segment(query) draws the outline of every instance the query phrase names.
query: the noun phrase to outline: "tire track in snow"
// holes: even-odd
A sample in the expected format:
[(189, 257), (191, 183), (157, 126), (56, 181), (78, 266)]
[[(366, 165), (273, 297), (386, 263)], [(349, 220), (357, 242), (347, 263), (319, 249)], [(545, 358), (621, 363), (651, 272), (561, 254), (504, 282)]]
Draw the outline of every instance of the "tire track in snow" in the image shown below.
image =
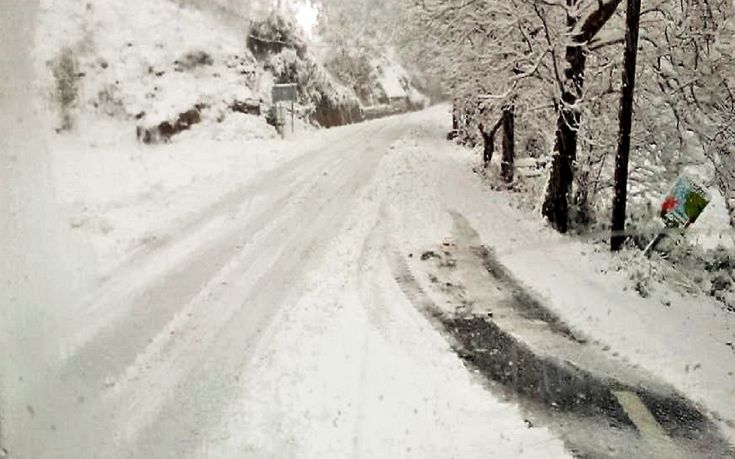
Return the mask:
[[(183, 217), (172, 225), (153, 230), (151, 232), (162, 235), (153, 242), (134, 248), (125, 259), (109, 272), (104, 275), (104, 284), (127, 274), (138, 267), (148, 258), (157, 256), (162, 250), (206, 225), (210, 221), (220, 215), (236, 212), (241, 205), (243, 200), (248, 198), (267, 187), (274, 188), (292, 186), (303, 176), (303, 167), (308, 166), (316, 169), (327, 165), (334, 159), (327, 154), (331, 149), (323, 152), (313, 148), (308, 151), (271, 170), (217, 199), (205, 207)], [(353, 136), (361, 139), (376, 131), (376, 124), (357, 126)], [(361, 144), (357, 141), (350, 137), (336, 140), (339, 144), (346, 143), (345, 148), (352, 148)]]
[[(199, 275), (199, 288), (189, 290), (188, 294), (169, 302), (171, 308), (164, 312), (138, 305), (139, 315), (135, 321), (118, 322), (107, 337), (99, 335), (70, 360), (62, 370), (60, 381), (51, 384), (51, 394), (74, 392), (64, 401), (57, 401), (58, 412), (81, 411), (80, 419), (110, 427), (110, 423), (93, 404), (107, 377), (119, 374), (131, 364), (141, 350), (149, 345), (155, 333), (164, 329), (182, 308), (200, 293), (232, 257), (231, 253), (238, 239), (248, 239), (265, 228), (265, 237), (275, 241), (286, 239), (285, 246), (300, 246), (299, 225), (310, 224), (304, 216), (314, 210), (318, 212), (340, 196), (352, 177), (341, 172), (355, 168), (350, 162), (359, 158), (357, 154), (344, 154), (345, 148), (354, 148), (359, 152), (358, 144), (368, 144), (366, 136), (374, 136), (389, 127), (381, 122), (357, 138), (348, 138), (327, 147), (321, 155), (324, 161), (312, 164), (304, 160), (306, 169), (300, 171), (304, 178), (292, 181), (284, 197), (272, 202), (272, 206), (245, 226), (251, 230), (242, 235), (242, 229), (236, 226), (199, 252), (185, 261)], [(58, 439), (68, 435), (61, 443), (95, 444), (94, 435), (85, 432), (83, 427), (58, 423), (57, 432), (50, 435)], [(330, 166), (329, 182), (334, 187), (327, 200), (319, 203), (318, 209), (300, 205), (323, 188), (325, 179), (322, 173), (325, 166)], [(276, 303), (276, 297), (270, 302), (257, 290), (284, 293), (283, 286), (272, 283), (268, 286), (256, 283), (250, 287), (256, 289), (249, 299), (255, 303)], [(156, 397), (168, 403), (174, 381), (155, 391)], [(124, 412), (148, 411), (152, 410), (131, 400)], [(220, 256), (217, 260), (209, 260), (205, 270), (198, 270), (197, 263), (203, 261), (202, 254), (206, 257), (211, 255)], [(284, 249), (277, 259), (276, 265), (293, 256), (296, 251)], [(257, 251), (252, 253), (249, 265), (257, 271), (260, 267)], [(174, 289), (183, 278), (175, 274), (166, 282)], [(279, 192), (277, 183), (264, 183), (266, 193), (273, 189)], [(274, 245), (261, 245), (255, 249), (266, 254)], [(310, 247), (303, 247), (300, 253), (303, 259), (311, 254)], [(264, 324), (271, 315), (269, 310), (261, 308), (265, 313), (260, 321)], [(145, 391), (145, 377), (141, 377), (141, 383), (133, 386)], [(199, 363), (207, 357), (205, 350), (200, 349)], [(184, 365), (190, 370), (195, 359), (187, 359)], [(296, 266), (281, 268), (294, 275)], [(258, 279), (267, 280), (272, 271), (268, 271)], [(119, 419), (122, 426), (126, 422), (113, 412), (113, 418)], [(114, 398), (124, 405), (125, 396)], [(220, 344), (220, 352), (227, 354), (227, 349)], [(250, 330), (255, 335), (263, 326)], [(238, 321), (243, 319), (244, 311), (240, 310)], [(343, 202), (350, 197), (348, 193), (341, 197)], [(86, 404), (77, 402), (81, 399), (90, 400)], [(49, 451), (39, 451), (39, 457)], [(108, 429), (108, 435), (112, 436), (114, 431)], [(127, 390), (120, 393), (132, 395)], [(328, 223), (321, 218), (322, 225)], [(237, 339), (230, 332), (230, 338)], [(89, 430), (95, 432), (94, 425)], [(119, 437), (116, 442), (125, 440)], [(247, 345), (245, 351), (253, 346)], [(296, 166), (293, 172), (299, 172)]]
[[(649, 424), (640, 419), (653, 419), (676, 441), (656, 439), (654, 434), (644, 434), (644, 443), (633, 443), (618, 451), (610, 450), (609, 457), (625, 457), (634, 450), (636, 455), (652, 454), (656, 457), (674, 457), (667, 454), (675, 450), (675, 457), (698, 457), (702, 454), (713, 457), (729, 457), (730, 448), (714, 424), (690, 402), (667, 386), (656, 383), (665, 392), (659, 392), (643, 385), (632, 386), (610, 375), (603, 377), (553, 355), (542, 355), (518, 337), (524, 335), (521, 328), (512, 331), (504, 330), (499, 324), (508, 323), (490, 317), (469, 312), (451, 314), (439, 307), (424, 289), (401, 254), (393, 250), (391, 256), (395, 278), (408, 298), (443, 332), (452, 346), (469, 368), (479, 370), (489, 382), (499, 383), (503, 391), (540, 419), (546, 419), (547, 425), (559, 432), (572, 450), (595, 456), (599, 452), (590, 438), (605, 441), (606, 430), (617, 431), (646, 428)], [(477, 234), (460, 214), (449, 211), (455, 218), (455, 234), (459, 244), (473, 256), (478, 258), (475, 269), (485, 268), (496, 282), (507, 283), (520, 307), (517, 312), (527, 320), (529, 329), (539, 328), (535, 321), (542, 320), (550, 330), (567, 340), (570, 332), (556, 317), (537, 310), (544, 307), (535, 300), (530, 310), (521, 300), (533, 297), (529, 292), (518, 297), (517, 290), (522, 288), (488, 251), (472, 250), (471, 244), (482, 244)], [(570, 416), (582, 424), (595, 425), (596, 419), (605, 418), (613, 425), (602, 428), (603, 436), (593, 432), (588, 439), (580, 436), (555, 419)], [(633, 394), (640, 404), (622, 403), (620, 393)], [(582, 349), (584, 341), (574, 337), (570, 343)], [(445, 285), (438, 272), (436, 285)], [(642, 416), (641, 406), (646, 407), (647, 417)], [(464, 301), (465, 297), (454, 297), (455, 302)], [(661, 441), (666, 442), (667, 447), (660, 451)], [(622, 396), (627, 403), (630, 397)], [(488, 289), (494, 284), (488, 281)]]
[[(180, 431), (198, 432), (192, 436), (204, 435), (209, 426), (216, 425), (228, 401), (241, 383), (233, 379), (241, 373), (259, 346), (266, 345), (278, 323), (271, 320), (285, 304), (294, 304), (300, 295), (299, 279), (300, 273), (317, 263), (329, 240), (338, 230), (342, 218), (351, 204), (351, 197), (367, 183), (381, 158), (380, 144), (374, 146), (367, 142), (365, 147), (345, 155), (341, 167), (330, 170), (326, 184), (317, 184), (313, 194), (317, 197), (317, 208), (301, 207), (280, 224), (281, 233), (273, 232), (276, 241), (287, 238), (279, 244), (284, 248), (271, 267), (257, 279), (258, 289), (244, 299), (242, 305), (257, 305), (256, 309), (240, 307), (219, 331), (200, 360), (173, 390), (166, 395), (158, 410), (152, 410), (153, 419), (135, 427), (136, 432), (125, 440), (138, 454), (179, 457), (185, 451), (161, 451), (160, 445), (175, 445)], [(381, 142), (398, 134), (398, 128), (393, 128), (391, 132), (381, 138)], [(253, 319), (261, 323), (260, 330), (251, 330)], [(267, 251), (274, 243), (261, 243), (261, 249)], [(266, 311), (263, 318), (254, 318), (252, 314), (260, 315), (259, 311)], [(251, 337), (244, 336), (243, 330), (250, 330)]]
[[(348, 138), (321, 153), (313, 165), (308, 163), (306, 158), (294, 164), (290, 162), (285, 171), (275, 171), (253, 184), (215, 204), (214, 211), (229, 212), (236, 223), (230, 224), (226, 220), (205, 233), (209, 238), (202, 246), (184, 247), (182, 259), (164, 252), (151, 254), (152, 262), (162, 262), (163, 269), (169, 270), (162, 274), (143, 269), (138, 273), (117, 273), (123, 292), (113, 288), (103, 292), (105, 299), (98, 300), (102, 303), (87, 314), (87, 318), (97, 316), (90, 327), (96, 332), (85, 331), (81, 339), (92, 339), (86, 342), (65, 362), (70, 373), (74, 374), (83, 368), (87, 382), (113, 377), (129, 364), (141, 348), (145, 347), (155, 331), (159, 330), (185, 304), (197, 295), (215, 274), (224, 267), (235, 251), (246, 245), (263, 230), (286, 216), (285, 207), (295, 207), (298, 197), (308, 193), (312, 186), (321, 179), (321, 172), (343, 148), (353, 148), (361, 141)], [(260, 212), (252, 216), (243, 214), (243, 206), (236, 203), (247, 196), (263, 199), (259, 204)], [(100, 361), (97, 357), (102, 353), (111, 353), (115, 358)], [(204, 215), (211, 220), (218, 216), (208, 209)], [(310, 167), (298, 177), (298, 168), (306, 165)], [(345, 162), (345, 158), (337, 156), (336, 161), (339, 166)], [(183, 230), (190, 229), (188, 225), (182, 228), (183, 244), (187, 243)], [(365, 135), (376, 134), (373, 129), (365, 132)], [(169, 257), (174, 258), (175, 264), (171, 267)], [(285, 172), (285, 177), (279, 177), (277, 172)], [(134, 294), (126, 293), (132, 288)]]

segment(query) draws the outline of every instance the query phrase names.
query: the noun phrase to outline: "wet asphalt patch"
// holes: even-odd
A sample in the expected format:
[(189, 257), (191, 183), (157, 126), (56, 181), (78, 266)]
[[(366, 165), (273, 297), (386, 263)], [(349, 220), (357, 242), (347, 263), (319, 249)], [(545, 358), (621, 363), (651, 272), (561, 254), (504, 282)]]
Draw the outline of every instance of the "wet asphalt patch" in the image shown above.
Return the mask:
[(612, 380), (600, 379), (570, 363), (554, 359), (540, 357), (488, 319), (476, 317), (444, 317), (440, 319), (445, 331), (451, 334), (460, 346), (454, 348), (462, 360), (489, 380), (500, 384), (511, 396), (526, 397), (538, 402), (551, 412), (558, 411), (570, 412), (581, 416), (607, 419), (611, 428), (637, 428), (620, 405), (615, 392), (635, 393), (670, 437), (684, 440), (705, 457), (732, 457), (727, 443), (719, 435), (717, 427), (689, 401), (678, 395), (663, 395), (654, 393), (643, 387), (631, 387)]
[[(733, 458), (733, 451), (715, 424), (692, 403), (671, 388), (664, 394), (643, 386), (634, 387), (612, 378), (600, 377), (561, 359), (536, 354), (529, 346), (501, 328), (492, 318), (492, 314), (450, 313), (441, 309), (425, 291), (411, 271), (406, 259), (396, 253), (393, 259), (394, 276), (404, 293), (445, 335), (452, 347), (468, 368), (481, 375), (492, 390), (500, 390), (505, 398), (519, 403), (531, 418), (547, 420), (547, 427), (557, 432), (576, 457), (672, 457), (651, 446), (653, 452), (633, 449), (634, 456), (613, 444), (604, 452), (580, 442), (578, 434), (572, 435), (555, 424), (556, 414), (595, 421), (589, 424), (608, 426), (603, 428), (637, 433), (637, 437), (644, 437), (641, 430), (629, 416), (619, 399), (619, 393), (635, 394), (673, 443), (682, 457)], [(478, 258), (491, 277), (510, 293), (509, 305), (525, 318), (544, 322), (550, 330), (582, 347), (588, 340), (571, 330), (559, 317), (549, 310), (498, 261), (490, 250), (484, 247), (471, 247), (470, 251)], [(437, 270), (429, 275), (433, 285), (445, 291), (458, 287), (451, 282), (442, 281), (442, 270), (455, 269), (456, 262), (445, 249), (424, 252), (420, 259), (425, 263), (434, 263)]]
[(605, 416), (618, 426), (633, 426), (609, 389), (587, 373), (562, 362), (538, 357), (528, 348), (506, 333), (491, 320), (478, 317), (446, 317), (441, 319), (444, 329), (451, 334), (462, 347), (455, 350), (461, 358), (491, 380), (500, 383), (514, 394), (530, 397), (555, 410), (573, 411), (589, 416)]
[(498, 262), (491, 250), (484, 246), (470, 248), (471, 252), (481, 261), (483, 267), (498, 283), (511, 290), (513, 303), (510, 305), (523, 316), (529, 319), (544, 321), (551, 331), (558, 333), (579, 344), (584, 344), (588, 341), (574, 333), (560, 318), (545, 307), (525, 288), (510, 273), (502, 264)]

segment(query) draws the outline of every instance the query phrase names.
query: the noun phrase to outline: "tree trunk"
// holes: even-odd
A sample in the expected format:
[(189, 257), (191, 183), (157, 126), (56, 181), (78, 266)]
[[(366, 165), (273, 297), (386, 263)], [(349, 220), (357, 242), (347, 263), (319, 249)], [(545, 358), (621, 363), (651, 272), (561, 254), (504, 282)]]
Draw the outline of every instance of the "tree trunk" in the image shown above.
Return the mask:
[(635, 84), (637, 52), (640, 18), (641, 0), (628, 0), (626, 16), (626, 40), (624, 60), (622, 88), (619, 116), (619, 131), (614, 180), (614, 191), (612, 215), (612, 226), (611, 251), (620, 251), (626, 238), (624, 234), (626, 218), (628, 172)]
[(494, 125), (494, 127), (488, 132), (486, 132), (484, 124), (480, 123), (478, 127), (483, 141), (483, 167), (488, 168), (491, 162), (495, 149), (495, 136), (501, 124), (502, 119)]
[[(557, 122), (555, 146), (551, 166), (549, 181), (542, 210), (543, 214), (554, 228), (563, 233), (569, 229), (569, 205), (572, 186), (574, 179), (574, 170), (577, 153), (577, 134), (581, 120), (581, 112), (575, 105), (581, 97), (584, 83), (584, 74), (586, 62), (586, 43), (596, 36), (611, 17), (622, 0), (599, 0), (597, 9), (585, 17), (582, 26), (577, 29), (578, 18), (568, 13), (566, 27), (570, 32), (571, 44), (567, 46), (565, 56), (567, 67), (564, 72), (565, 83), (562, 91)], [(575, 9), (580, 0), (565, 0), (570, 12)]]
[(461, 132), (462, 133), (461, 140), (463, 144), (470, 147), (474, 147), (477, 143), (477, 139), (473, 131), (473, 124), (476, 114), (473, 100), (466, 100), (463, 106), (463, 110)]
[(493, 133), (489, 133), (485, 131), (483, 123), (480, 123), (478, 127), (483, 141), (483, 168), (487, 169), (493, 157), (494, 151), (494, 137)]
[(503, 153), (501, 165), (501, 177), (508, 183), (512, 183), (514, 178), (514, 155), (515, 151), (514, 136), (514, 108), (511, 104), (511, 106), (504, 107), (502, 116), (503, 134)]
[(455, 99), (452, 106), (452, 129), (455, 133), (459, 128), (459, 112), (458, 101)]
[(576, 107), (576, 103), (582, 94), (586, 56), (581, 46), (569, 46), (566, 51), (566, 59), (569, 67), (564, 71), (568, 84), (561, 97), (561, 106), (557, 122), (555, 146), (551, 166), (550, 177), (542, 212), (554, 228), (563, 233), (568, 230), (569, 220), (569, 204), (574, 174), (574, 165), (577, 154), (577, 132), (579, 128), (581, 119), (581, 112)]

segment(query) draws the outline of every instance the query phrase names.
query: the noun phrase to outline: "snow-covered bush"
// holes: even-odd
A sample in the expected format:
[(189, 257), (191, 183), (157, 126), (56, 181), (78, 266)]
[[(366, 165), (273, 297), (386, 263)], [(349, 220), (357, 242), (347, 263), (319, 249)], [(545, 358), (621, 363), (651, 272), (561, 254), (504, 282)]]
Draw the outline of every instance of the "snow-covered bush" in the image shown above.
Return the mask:
[(708, 274), (710, 286), (709, 293), (727, 306), (728, 309), (735, 312), (735, 253), (721, 246), (719, 246), (705, 254), (705, 270)]
[(255, 21), (251, 23), (249, 33), (247, 39), (247, 47), (257, 59), (265, 59), (267, 56), (277, 54), (286, 49), (294, 50), (301, 59), (305, 56), (307, 47), (303, 38), (299, 33), (295, 25), (280, 14), (273, 13), (265, 19), (261, 21)]
[(651, 280), (649, 275), (643, 270), (637, 269), (632, 272), (630, 278), (633, 283), (633, 288), (642, 298), (646, 298), (650, 296), (651, 292), (650, 282)]
[[(640, 283), (643, 289), (654, 281), (669, 286), (674, 286), (686, 294), (702, 294), (710, 296), (722, 303), (723, 307), (735, 313), (735, 251), (719, 245), (712, 249), (705, 249), (689, 241), (684, 233), (671, 232), (659, 245), (651, 260), (645, 259), (639, 250), (631, 250), (621, 255), (620, 268), (629, 272), (633, 287), (637, 290)], [(640, 273), (647, 269), (649, 273), (647, 281)]]
[[(657, 214), (651, 201), (635, 201), (629, 208), (628, 213), (629, 217), (628, 224), (626, 231), (629, 236), (629, 244), (641, 250), (645, 249), (653, 238), (665, 228)], [(596, 228), (604, 234), (608, 232), (610, 227), (608, 221), (602, 221)], [(602, 196), (609, 197), (609, 193), (605, 192)], [(607, 205), (603, 208), (607, 209)]]

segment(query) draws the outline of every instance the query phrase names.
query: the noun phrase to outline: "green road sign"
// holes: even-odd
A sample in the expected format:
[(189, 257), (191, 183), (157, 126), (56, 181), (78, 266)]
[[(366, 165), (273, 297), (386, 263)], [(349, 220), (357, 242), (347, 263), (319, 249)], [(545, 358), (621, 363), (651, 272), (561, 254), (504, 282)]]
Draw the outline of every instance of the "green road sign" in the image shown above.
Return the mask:
[(278, 84), (273, 86), (272, 91), (272, 99), (274, 105), (280, 102), (294, 103), (297, 99), (297, 86), (294, 82), (289, 84)]
[(664, 201), (661, 210), (661, 216), (668, 226), (675, 227), (687, 227), (695, 222), (710, 202), (710, 197), (704, 188), (697, 184), (688, 177), (682, 176), (681, 175)]

